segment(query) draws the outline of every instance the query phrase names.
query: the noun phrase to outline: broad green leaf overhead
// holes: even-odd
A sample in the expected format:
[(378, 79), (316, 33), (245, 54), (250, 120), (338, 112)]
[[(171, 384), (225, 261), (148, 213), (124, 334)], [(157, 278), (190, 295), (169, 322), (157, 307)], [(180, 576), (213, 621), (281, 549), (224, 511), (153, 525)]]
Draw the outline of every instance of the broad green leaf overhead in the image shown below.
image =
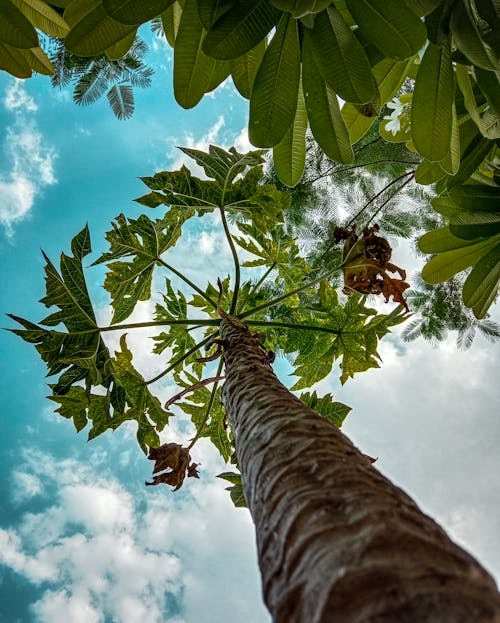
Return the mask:
[(138, 25), (155, 17), (168, 8), (175, 0), (148, 0), (145, 2), (139, 2), (132, 0), (103, 0), (103, 6), (108, 15), (116, 21), (126, 25)]
[(425, 25), (412, 10), (399, 0), (346, 0), (347, 7), (356, 21), (360, 32), (367, 40), (372, 42), (386, 56), (394, 59), (403, 60), (415, 55), (425, 43), (426, 37)]
[(442, 47), (429, 43), (423, 57), (418, 71), (416, 84), (412, 102), (412, 139), (419, 153), (430, 161), (437, 161), (443, 159), (449, 150), (452, 133), (454, 80), (451, 59), (450, 40)]
[(6, 0), (0, 4), (0, 42), (7, 46), (11, 46), (15, 48), (28, 49), (38, 46), (38, 37), (34, 28), (30, 20), (10, 0)]
[(235, 86), (241, 95), (247, 99), (250, 99), (256, 75), (266, 49), (266, 40), (262, 39), (255, 47), (240, 57), (230, 60), (231, 75)]
[(307, 29), (305, 36), (311, 36), (314, 57), (324, 79), (341, 98), (349, 102), (364, 104), (376, 99), (377, 89), (370, 67), (370, 63), (361, 44), (344, 20), (341, 13), (331, 4), (326, 10), (316, 16), (312, 30)]
[(53, 37), (65, 37), (69, 31), (69, 27), (61, 15), (57, 12), (45, 2), (41, 0), (10, 0), (28, 19), (34, 27)]
[(109, 17), (106, 11), (101, 3), (99, 3), (72, 27), (65, 40), (65, 44), (70, 51), (79, 56), (95, 56), (101, 54), (135, 30), (135, 25), (125, 25), (118, 22)]
[(277, 23), (281, 15), (267, 0), (239, 0), (215, 22), (206, 37), (203, 46), (205, 53), (214, 58), (228, 60), (238, 58), (252, 49), (266, 36)]
[(278, 25), (277, 31), (265, 52), (254, 82), (250, 103), (249, 120), (249, 136), (252, 143), (260, 147), (272, 147), (281, 141), (294, 121), (297, 103), (300, 75), (300, 51), (297, 26), (297, 21), (288, 16), (283, 16)]
[(312, 48), (312, 43), (306, 34), (303, 44), (303, 87), (307, 112), (312, 133), (327, 156), (333, 160), (345, 163), (353, 161), (354, 156), (348, 131), (343, 117), (340, 111), (337, 95), (334, 91), (326, 82), (318, 69)]
[(186, 0), (179, 26), (174, 51), (174, 93), (177, 101), (183, 108), (191, 108), (199, 102), (205, 93), (210, 91), (223, 81), (229, 73), (229, 64), (209, 57), (203, 51), (201, 47), (205, 32), (199, 19), (196, 0)]
[(278, 178), (291, 188), (300, 182), (304, 171), (306, 159), (306, 146), (307, 114), (301, 86), (299, 85), (299, 91), (296, 111), (294, 120), (281, 142), (274, 146), (273, 151), (273, 159)]

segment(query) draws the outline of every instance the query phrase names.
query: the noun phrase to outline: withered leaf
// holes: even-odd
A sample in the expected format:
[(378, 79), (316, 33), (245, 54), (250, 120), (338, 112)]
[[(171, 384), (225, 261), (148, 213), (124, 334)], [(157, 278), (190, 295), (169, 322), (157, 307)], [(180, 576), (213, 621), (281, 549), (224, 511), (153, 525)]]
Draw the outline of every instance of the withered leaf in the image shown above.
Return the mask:
[(383, 280), (382, 287), (382, 293), (385, 298), (385, 302), (388, 302), (390, 297), (393, 296), (393, 301), (402, 304), (407, 312), (409, 312), (408, 306), (403, 296), (403, 292), (411, 286), (401, 279), (393, 279), (386, 273), (382, 273)]
[(153, 486), (163, 483), (174, 487), (174, 491), (178, 490), (182, 486), (185, 476), (199, 478), (197, 469), (198, 464), (194, 463), (190, 464), (191, 458), (187, 448), (175, 443), (166, 443), (157, 448), (150, 448), (148, 458), (155, 461), (153, 469), (153, 481), (144, 483), (148, 486)]

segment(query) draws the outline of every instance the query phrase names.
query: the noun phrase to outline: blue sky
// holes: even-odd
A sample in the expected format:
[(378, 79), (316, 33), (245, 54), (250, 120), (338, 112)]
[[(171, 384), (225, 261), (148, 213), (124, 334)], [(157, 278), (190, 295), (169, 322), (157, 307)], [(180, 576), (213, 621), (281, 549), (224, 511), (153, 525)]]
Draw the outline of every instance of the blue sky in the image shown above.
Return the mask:
[[(252, 524), (247, 511), (233, 508), (221, 481), (213, 477), (224, 468), (213, 450), (203, 442), (197, 448), (197, 461), (202, 461), (201, 481), (190, 479), (178, 494), (143, 487), (151, 468), (138, 448), (131, 429), (101, 436), (88, 445), (85, 432), (76, 435), (71, 423), (53, 414), (52, 403), (46, 400), (45, 370), (30, 346), (5, 331), (0, 334), (2, 413), (0, 504), (0, 623), (30, 622), (133, 623), (139, 621), (183, 623), (269, 622), (269, 618), (261, 602)], [(104, 101), (87, 108), (75, 107), (68, 92), (54, 92), (45, 77), (22, 82), (0, 75), (0, 309), (39, 321), (46, 311), (37, 301), (44, 295), (42, 248), (54, 261), (87, 221), (91, 231), (95, 259), (102, 250), (110, 220), (121, 212), (136, 218), (142, 209), (131, 200), (145, 192), (139, 176), (178, 166), (182, 160), (174, 145), (206, 147), (209, 143), (246, 148), (246, 105), (228, 84), (191, 111), (182, 110), (173, 100), (170, 53), (158, 44), (148, 58), (157, 71), (151, 89), (136, 92), (136, 113), (130, 121), (118, 122)], [(362, 375), (341, 389), (334, 375), (318, 384), (318, 392), (334, 391), (338, 399), (354, 407), (344, 430), (366, 454), (380, 457), (376, 465), (409, 493), (499, 578), (500, 574), (500, 452), (499, 394), (497, 388), (498, 350), (479, 337), (469, 352), (456, 351), (453, 337), (436, 348), (419, 341), (404, 349), (398, 338), (387, 339), (381, 346), (382, 368)], [(201, 283), (230, 269), (230, 258), (214, 219), (207, 218), (192, 225), (172, 255), (191, 277)], [(149, 342), (138, 332), (128, 339), (140, 368), (152, 373), (161, 369), (161, 361), (149, 355)], [(110, 318), (106, 296), (98, 288), (104, 272), (100, 267), (87, 274), (100, 318)], [(396, 263), (417, 268), (416, 259), (402, 246)], [(164, 440), (175, 440), (183, 425), (175, 424)], [(174, 388), (167, 380), (159, 390), (168, 398)], [(139, 309), (133, 319), (142, 319), (148, 312), (147, 304)]]

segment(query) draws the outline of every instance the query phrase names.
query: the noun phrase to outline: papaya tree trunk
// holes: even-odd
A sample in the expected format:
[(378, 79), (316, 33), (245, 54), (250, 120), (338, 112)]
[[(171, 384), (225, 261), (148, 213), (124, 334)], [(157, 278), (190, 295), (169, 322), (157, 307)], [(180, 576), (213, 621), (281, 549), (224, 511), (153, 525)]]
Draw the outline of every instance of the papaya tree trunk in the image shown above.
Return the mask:
[(281, 384), (273, 372), (262, 346), (241, 323), (224, 316), (220, 327), (225, 361), (224, 403), (235, 435), (236, 450), (246, 499), (255, 525), (259, 564), (262, 577), (264, 600), (276, 623), (500, 623), (500, 599), (495, 582), (479, 563), (454, 543), (434, 521), (422, 513), (414, 501), (375, 469), (342, 432), (305, 405)]

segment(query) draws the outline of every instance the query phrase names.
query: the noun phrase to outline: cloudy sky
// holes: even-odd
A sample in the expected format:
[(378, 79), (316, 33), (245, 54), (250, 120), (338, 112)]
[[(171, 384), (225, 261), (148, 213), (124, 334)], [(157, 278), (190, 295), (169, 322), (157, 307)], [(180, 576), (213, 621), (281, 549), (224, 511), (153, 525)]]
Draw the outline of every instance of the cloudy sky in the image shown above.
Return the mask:
[[(76, 435), (71, 423), (54, 414), (52, 404), (46, 400), (45, 370), (30, 346), (4, 330), (0, 335), (2, 412), (0, 503), (0, 623), (24, 623), (133, 623), (137, 622), (208, 623), (265, 623), (270, 620), (261, 602), (252, 523), (247, 511), (233, 508), (222, 481), (214, 476), (225, 468), (213, 450), (204, 441), (196, 446), (196, 461), (202, 463), (200, 481), (192, 479), (175, 495), (164, 488), (145, 489), (151, 468), (134, 441), (134, 430), (119, 431), (86, 443), (86, 432)], [(42, 247), (54, 261), (87, 221), (92, 232), (94, 260), (104, 248), (103, 235), (113, 217), (122, 212), (133, 218), (141, 213), (132, 199), (146, 192), (138, 177), (181, 164), (175, 145), (206, 147), (209, 143), (246, 148), (246, 107), (229, 84), (224, 86), (190, 112), (179, 108), (172, 97), (170, 53), (155, 45), (148, 59), (157, 72), (151, 89), (136, 92), (136, 113), (130, 121), (117, 122), (104, 100), (86, 109), (74, 106), (70, 93), (53, 91), (45, 77), (22, 82), (0, 75), (0, 309), (39, 321), (46, 312), (37, 301), (44, 295)], [(343, 429), (366, 454), (378, 457), (377, 466), (409, 493), (496, 576), (500, 579), (500, 410), (498, 388), (498, 349), (479, 337), (468, 352), (457, 351), (453, 338), (435, 348), (421, 341), (405, 345), (395, 334), (381, 344), (382, 368), (363, 374), (342, 388), (334, 375), (318, 384), (318, 392), (333, 391), (338, 399), (354, 407)], [(229, 257), (216, 222), (208, 217), (189, 228), (169, 261), (181, 265), (191, 278), (202, 283), (230, 270)], [(162, 361), (148, 353), (150, 345), (142, 334), (128, 335), (140, 369), (151, 374), (162, 369)], [(104, 272), (98, 267), (87, 274), (101, 320), (109, 317), (108, 300), (99, 288)], [(396, 263), (417, 268), (417, 260), (402, 247)], [(176, 419), (164, 440), (177, 440), (186, 430)], [(159, 388), (160, 398), (171, 396), (173, 385), (167, 379)], [(277, 368), (288, 384), (286, 361), (280, 361)], [(149, 310), (144, 304), (134, 318), (145, 318)]]

